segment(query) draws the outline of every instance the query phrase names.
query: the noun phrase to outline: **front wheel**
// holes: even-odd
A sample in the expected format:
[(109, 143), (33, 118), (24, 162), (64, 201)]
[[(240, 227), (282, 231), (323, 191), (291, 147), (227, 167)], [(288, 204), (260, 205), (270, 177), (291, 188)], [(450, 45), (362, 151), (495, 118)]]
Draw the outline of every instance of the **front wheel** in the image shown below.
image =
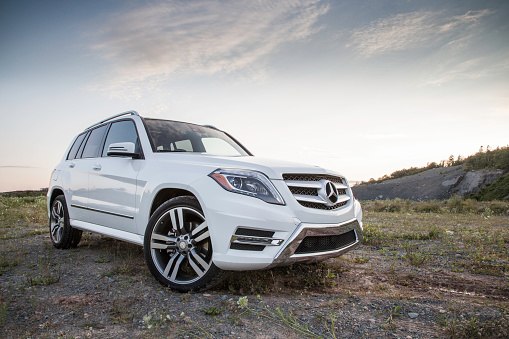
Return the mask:
[(144, 254), (147, 265), (153, 276), (162, 284), (180, 292), (199, 291), (210, 288), (220, 282), (224, 272), (217, 268), (212, 261), (213, 250), (208, 226), (198, 201), (194, 197), (184, 196), (174, 198), (161, 205), (150, 218), (144, 237)]

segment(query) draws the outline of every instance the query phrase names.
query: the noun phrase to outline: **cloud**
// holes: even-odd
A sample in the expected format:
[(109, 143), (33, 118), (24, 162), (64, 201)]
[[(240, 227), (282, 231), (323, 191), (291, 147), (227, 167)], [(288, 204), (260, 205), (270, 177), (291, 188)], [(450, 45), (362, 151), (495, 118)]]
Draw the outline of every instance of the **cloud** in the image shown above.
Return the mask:
[[(433, 77), (424, 84), (439, 86), (447, 82), (454, 80), (461, 79), (465, 80), (472, 79), (476, 79), (485, 76), (488, 72), (487, 68), (483, 67), (486, 62), (483, 58), (477, 58), (475, 59), (469, 59), (462, 62), (457, 63), (453, 65), (446, 65), (446, 67), (439, 67), (442, 68), (446, 68), (439, 72), (435, 72), (429, 76)], [(435, 73), (440, 73), (437, 75), (433, 74)]]
[(319, 0), (287, 0), (283, 1), (261, 0), (248, 2), (231, 0), (205, 0), (201, 1), (161, 1), (118, 14), (108, 19), (108, 23), (97, 32), (98, 41), (92, 48), (113, 66), (113, 73), (108, 76), (113, 87), (124, 87), (148, 80), (164, 80), (182, 75), (227, 74), (239, 71), (251, 72), (250, 76), (255, 76), (263, 62), (262, 58), (273, 52), (284, 43), (305, 39), (319, 30), (316, 24), (319, 17), (328, 11), (328, 7)]
[(360, 56), (368, 58), (396, 51), (400, 51), (423, 47), (428, 47), (446, 38), (445, 45), (452, 40), (457, 39), (456, 35), (468, 35), (468, 31), (477, 25), (482, 18), (492, 13), (492, 12), (486, 9), (478, 11), (470, 11), (465, 14), (456, 16), (446, 16), (443, 12), (423, 11), (399, 14), (378, 20), (369, 25), (353, 31), (350, 37), (350, 41), (347, 46), (354, 49)]

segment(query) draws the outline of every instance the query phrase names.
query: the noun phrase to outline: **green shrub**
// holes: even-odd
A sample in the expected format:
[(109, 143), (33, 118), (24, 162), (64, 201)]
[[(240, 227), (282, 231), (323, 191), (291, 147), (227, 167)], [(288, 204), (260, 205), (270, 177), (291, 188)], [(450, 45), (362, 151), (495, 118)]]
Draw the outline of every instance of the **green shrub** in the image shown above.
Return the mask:
[(365, 226), (363, 230), (363, 239), (362, 243), (366, 245), (377, 246), (381, 245), (383, 239), (386, 238), (386, 234), (381, 231), (378, 227), (374, 226)]
[(405, 209), (405, 202), (401, 199), (397, 198), (393, 200), (386, 199), (388, 200), (379, 200), (375, 201), (374, 207), (374, 211), (379, 212), (400, 212)]
[(497, 201), (493, 201), (488, 204), (488, 208), (491, 210), (494, 215), (509, 215), (509, 202)]
[(413, 206), (413, 210), (416, 212), (421, 213), (440, 213), (441, 211), (441, 206), (439, 202), (432, 201), (430, 202), (422, 202)]
[(502, 200), (509, 201), (509, 173), (508, 173), (498, 178), (495, 182), (494, 182), (481, 189), (477, 194), (473, 195), (474, 198), (478, 200), (485, 201), (498, 200)]
[(448, 208), (450, 212), (455, 213), (465, 213), (480, 212), (478, 204), (476, 200), (472, 199), (465, 199), (460, 196), (455, 196), (449, 199), (448, 199), (446, 203)]

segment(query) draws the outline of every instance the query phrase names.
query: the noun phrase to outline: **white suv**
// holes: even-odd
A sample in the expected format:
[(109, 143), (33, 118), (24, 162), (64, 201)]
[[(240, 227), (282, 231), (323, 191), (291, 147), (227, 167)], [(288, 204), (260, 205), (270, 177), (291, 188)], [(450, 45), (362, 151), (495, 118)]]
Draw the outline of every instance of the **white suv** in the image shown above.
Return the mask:
[(89, 231), (144, 246), (145, 258), (150, 271), (160, 283), (182, 292), (203, 290), (219, 282), (224, 270), (252, 270), (299, 262), (312, 262), (337, 256), (358, 246), (362, 238), (362, 213), (360, 203), (354, 199), (346, 179), (340, 175), (315, 166), (256, 158), (230, 135), (213, 127), (166, 120), (143, 118), (132, 110), (104, 120), (88, 128), (74, 139), (60, 163), (53, 171), (47, 197), (51, 240), (57, 248), (77, 247), (83, 231)]

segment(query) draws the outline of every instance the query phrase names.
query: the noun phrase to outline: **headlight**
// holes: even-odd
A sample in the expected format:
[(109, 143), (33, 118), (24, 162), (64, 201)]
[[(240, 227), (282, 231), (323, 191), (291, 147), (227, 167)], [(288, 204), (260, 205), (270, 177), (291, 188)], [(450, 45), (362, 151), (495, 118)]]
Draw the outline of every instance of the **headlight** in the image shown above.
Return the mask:
[(225, 189), (231, 192), (242, 194), (258, 198), (272, 204), (284, 205), (285, 203), (283, 199), (277, 190), (267, 177), (263, 174), (255, 171), (223, 169), (217, 169), (217, 170), (208, 175), (212, 178)]

